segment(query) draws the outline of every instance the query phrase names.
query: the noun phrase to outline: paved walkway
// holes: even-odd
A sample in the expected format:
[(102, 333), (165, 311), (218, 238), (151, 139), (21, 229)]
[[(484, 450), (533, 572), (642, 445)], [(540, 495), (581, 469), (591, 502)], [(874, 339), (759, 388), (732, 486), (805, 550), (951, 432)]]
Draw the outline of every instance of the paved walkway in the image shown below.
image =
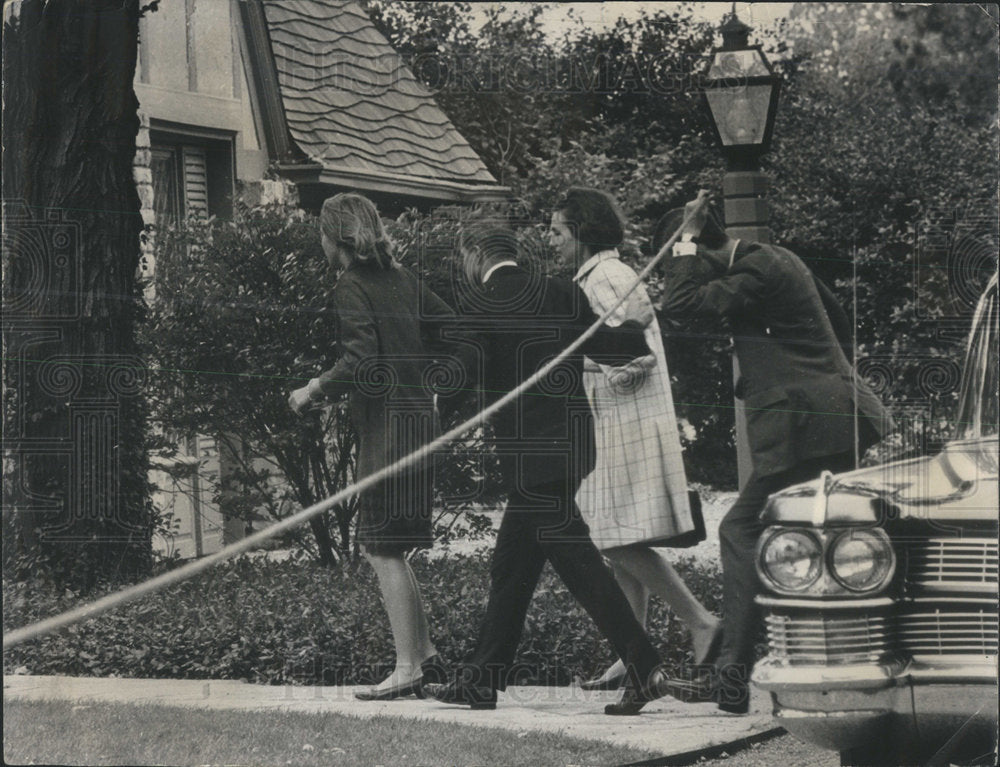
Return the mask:
[(748, 716), (734, 716), (718, 712), (713, 704), (685, 704), (668, 697), (649, 704), (639, 717), (608, 717), (603, 712), (603, 705), (618, 698), (616, 692), (587, 692), (575, 687), (512, 687), (501, 694), (496, 711), (476, 711), (413, 698), (381, 703), (359, 702), (353, 698), (354, 687), (289, 686), (265, 686), (232, 681), (167, 680), (13, 675), (4, 677), (4, 703), (13, 700), (50, 700), (95, 701), (257, 711), (271, 709), (342, 714), (357, 717), (394, 716), (501, 728), (519, 732), (560, 732), (566, 735), (644, 749), (666, 757), (704, 751), (714, 746), (726, 746), (729, 752), (746, 746), (745, 738), (761, 739), (774, 731), (766, 697), (757, 693)]

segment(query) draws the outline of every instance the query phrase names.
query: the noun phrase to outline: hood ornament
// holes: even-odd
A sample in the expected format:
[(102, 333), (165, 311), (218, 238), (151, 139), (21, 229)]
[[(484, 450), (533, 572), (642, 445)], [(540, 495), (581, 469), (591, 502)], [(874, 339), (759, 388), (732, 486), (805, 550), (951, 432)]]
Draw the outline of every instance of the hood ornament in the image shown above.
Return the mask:
[(814, 503), (812, 517), (812, 524), (814, 527), (821, 528), (825, 526), (827, 516), (828, 498), (833, 489), (836, 481), (832, 472), (824, 469), (817, 481), (817, 488)]

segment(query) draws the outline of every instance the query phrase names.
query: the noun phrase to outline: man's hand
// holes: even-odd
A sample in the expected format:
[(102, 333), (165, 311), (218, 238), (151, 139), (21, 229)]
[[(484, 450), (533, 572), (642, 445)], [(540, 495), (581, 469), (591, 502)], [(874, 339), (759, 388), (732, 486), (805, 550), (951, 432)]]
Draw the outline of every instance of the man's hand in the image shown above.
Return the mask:
[(707, 203), (708, 193), (706, 190), (700, 190), (696, 199), (685, 204), (685, 219), (687, 219), (687, 223), (681, 231), (680, 239), (683, 239), (685, 235), (689, 235), (693, 238), (698, 236), (701, 232), (708, 218), (708, 207)]

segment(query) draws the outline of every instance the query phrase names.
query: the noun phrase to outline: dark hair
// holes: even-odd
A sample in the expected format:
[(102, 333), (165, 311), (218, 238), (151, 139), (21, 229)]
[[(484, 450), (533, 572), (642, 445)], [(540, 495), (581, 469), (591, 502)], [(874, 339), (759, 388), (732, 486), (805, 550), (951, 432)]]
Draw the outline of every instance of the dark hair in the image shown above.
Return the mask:
[(364, 196), (354, 193), (340, 193), (324, 201), (320, 215), (320, 230), (330, 240), (346, 250), (352, 262), (371, 263), (383, 269), (394, 267), (394, 244), (386, 232), (375, 205)]
[[(728, 238), (721, 223), (716, 206), (710, 203), (708, 209), (708, 217), (700, 233), (693, 238), (694, 242), (709, 248), (718, 248), (725, 244)], [(655, 225), (652, 240), (653, 255), (655, 255), (669, 238), (674, 233), (684, 220), (685, 208), (681, 207), (672, 209), (663, 215)]]
[(587, 246), (594, 252), (617, 247), (624, 240), (625, 219), (613, 197), (600, 190), (584, 187), (571, 187), (555, 207), (555, 211), (560, 211), (574, 230), (575, 237), (580, 244)]
[(515, 234), (507, 225), (486, 221), (469, 222), (463, 226), (459, 234), (458, 245), (460, 249), (471, 251), (478, 248), (482, 262), (490, 262), (506, 260), (519, 260), (519, 244)]

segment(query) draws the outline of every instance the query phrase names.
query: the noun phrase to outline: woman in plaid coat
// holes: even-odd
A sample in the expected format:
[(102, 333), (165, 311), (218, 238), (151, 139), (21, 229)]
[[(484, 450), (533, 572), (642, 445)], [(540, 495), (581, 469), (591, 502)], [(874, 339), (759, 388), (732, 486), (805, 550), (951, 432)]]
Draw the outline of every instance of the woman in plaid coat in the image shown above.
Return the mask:
[[(694, 530), (675, 414), (661, 333), (645, 288), (640, 284), (606, 322), (613, 327), (632, 319), (646, 327), (646, 341), (653, 354), (635, 362), (625, 360), (618, 368), (585, 361), (584, 383), (594, 416), (597, 464), (581, 485), (576, 499), (596, 545), (612, 563), (618, 580), (640, 622), (645, 623), (650, 592), (662, 597), (691, 630), (695, 662), (702, 662), (711, 652), (720, 635), (720, 622), (698, 602), (671, 565), (655, 548)], [(620, 260), (616, 249), (624, 237), (624, 220), (611, 196), (594, 189), (571, 187), (553, 213), (549, 236), (559, 258), (578, 267), (576, 278), (596, 314), (604, 314), (638, 278), (635, 272)], [(587, 689), (616, 688), (626, 675), (620, 660), (599, 678), (583, 684)]]

